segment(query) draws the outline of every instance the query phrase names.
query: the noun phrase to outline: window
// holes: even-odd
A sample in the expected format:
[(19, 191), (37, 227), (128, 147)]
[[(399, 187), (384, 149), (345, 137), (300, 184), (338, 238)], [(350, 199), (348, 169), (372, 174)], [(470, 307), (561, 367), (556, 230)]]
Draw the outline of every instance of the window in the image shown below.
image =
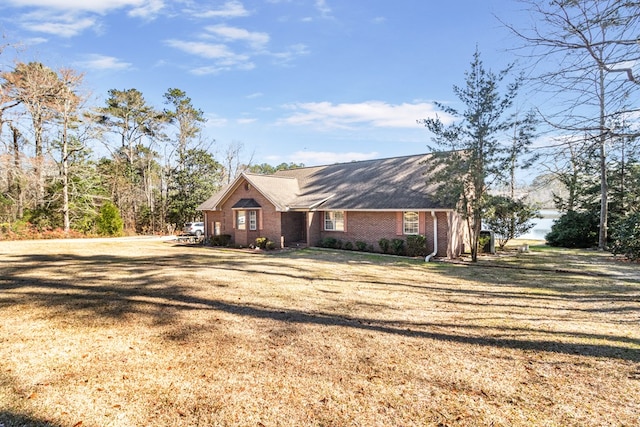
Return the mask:
[(238, 210), (236, 216), (237, 214), (236, 221), (236, 225), (238, 230), (245, 230), (246, 228), (246, 211), (242, 210)]
[(249, 230), (256, 230), (257, 228), (257, 211), (253, 210), (252, 210), (250, 211), (249, 212)]
[(326, 231), (344, 231), (344, 213), (341, 211), (335, 211), (331, 212), (326, 210), (325, 215), (325, 227), (324, 227)]
[(214, 231), (214, 235), (217, 236), (221, 235), (221, 222), (216, 221), (215, 223), (214, 221), (214, 225), (213, 227)]
[(404, 234), (409, 235), (414, 235), (419, 234), (419, 214), (416, 212), (404, 212), (403, 217), (403, 228)]

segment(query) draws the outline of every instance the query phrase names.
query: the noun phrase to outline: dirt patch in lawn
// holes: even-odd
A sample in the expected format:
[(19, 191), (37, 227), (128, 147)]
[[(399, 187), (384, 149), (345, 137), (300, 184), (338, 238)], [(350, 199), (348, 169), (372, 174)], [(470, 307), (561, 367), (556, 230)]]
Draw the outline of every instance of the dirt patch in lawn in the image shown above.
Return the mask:
[[(147, 239), (79, 241), (0, 242), (0, 426), (350, 426), (533, 426), (636, 425), (640, 408), (640, 285), (612, 263), (602, 265), (610, 274), (582, 274), (583, 266), (571, 270), (566, 253), (547, 251), (500, 260), (507, 268), (429, 263), (374, 255), (309, 249), (260, 255), (188, 246)], [(571, 271), (560, 274), (544, 267), (560, 266)]]

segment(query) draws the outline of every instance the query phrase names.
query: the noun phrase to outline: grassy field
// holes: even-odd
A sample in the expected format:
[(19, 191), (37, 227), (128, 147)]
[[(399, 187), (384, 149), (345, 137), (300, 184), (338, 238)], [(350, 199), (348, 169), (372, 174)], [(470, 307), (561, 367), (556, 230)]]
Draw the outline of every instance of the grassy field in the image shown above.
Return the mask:
[(618, 262), (605, 253), (534, 248), (531, 253), (481, 260), (478, 265), (422, 262), (378, 255), (308, 249), (264, 255), (181, 245), (155, 239), (83, 240), (0, 242), (0, 426), (468, 426), (640, 426), (640, 265)]

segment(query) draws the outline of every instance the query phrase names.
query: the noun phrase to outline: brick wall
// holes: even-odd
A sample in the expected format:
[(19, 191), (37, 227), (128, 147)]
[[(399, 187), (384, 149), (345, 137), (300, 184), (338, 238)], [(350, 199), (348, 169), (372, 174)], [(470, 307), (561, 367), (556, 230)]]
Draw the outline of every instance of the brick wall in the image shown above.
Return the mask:
[[(208, 227), (207, 230), (208, 235), (213, 235), (213, 221), (221, 221), (221, 234), (228, 234), (232, 236), (232, 243), (240, 245), (248, 245), (254, 242), (257, 237), (266, 237), (279, 245), (281, 233), (281, 215), (269, 201), (259, 192), (242, 179), (239, 183), (235, 190), (225, 202), (221, 211), (205, 211), (205, 218)], [(240, 199), (253, 198), (261, 207), (257, 212), (257, 226), (258, 230), (249, 230), (248, 212), (247, 215), (246, 230), (237, 230), (235, 227), (235, 218), (234, 211), (231, 207), (235, 205)]]
[(323, 213), (321, 212), (316, 212), (312, 211), (307, 213), (307, 244), (310, 246), (316, 246), (321, 239), (322, 228), (322, 224), (321, 220)]
[[(401, 212), (356, 212), (350, 211), (345, 213), (346, 217), (345, 224), (346, 231), (324, 231), (324, 212), (314, 212), (318, 220), (317, 227), (320, 231), (317, 235), (310, 233), (310, 244), (315, 245), (323, 238), (332, 237), (340, 240), (344, 243), (362, 241), (373, 247), (375, 251), (380, 251), (378, 242), (382, 237), (390, 240), (398, 238), (406, 240), (407, 236), (398, 232), (402, 229), (402, 217)], [(449, 238), (449, 212), (436, 212), (437, 219), (438, 247), (437, 256), (443, 257), (456, 252), (456, 247), (450, 247)], [(430, 212), (420, 213), (420, 219), (419, 230), (426, 236), (428, 252), (433, 252), (433, 218)]]

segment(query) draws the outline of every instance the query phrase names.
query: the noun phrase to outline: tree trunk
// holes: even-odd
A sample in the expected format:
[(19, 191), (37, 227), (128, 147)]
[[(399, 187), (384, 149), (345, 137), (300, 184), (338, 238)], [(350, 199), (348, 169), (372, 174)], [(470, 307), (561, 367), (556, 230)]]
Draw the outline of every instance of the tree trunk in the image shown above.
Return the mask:
[(68, 148), (67, 130), (68, 126), (68, 104), (65, 102), (64, 110), (62, 144), (62, 163), (63, 169), (62, 173), (63, 177), (63, 206), (64, 228), (64, 233), (69, 233), (70, 229), (69, 204), (69, 193), (68, 189), (69, 185)]
[(599, 144), (599, 153), (600, 169), (601, 189), (599, 233), (598, 248), (604, 251), (607, 247), (608, 227), (608, 188), (607, 175), (606, 152), (606, 141), (607, 137), (605, 125), (606, 125), (605, 97), (605, 75), (603, 67), (601, 65), (599, 72), (600, 106), (600, 126), (598, 142)]
[(10, 126), (12, 132), (13, 154), (14, 159), (13, 172), (11, 173), (10, 184), (11, 193), (14, 198), (16, 205), (16, 207), (13, 220), (23, 217), (24, 213), (23, 190), (20, 177), (20, 152), (19, 141), (20, 135), (18, 129), (11, 125)]

